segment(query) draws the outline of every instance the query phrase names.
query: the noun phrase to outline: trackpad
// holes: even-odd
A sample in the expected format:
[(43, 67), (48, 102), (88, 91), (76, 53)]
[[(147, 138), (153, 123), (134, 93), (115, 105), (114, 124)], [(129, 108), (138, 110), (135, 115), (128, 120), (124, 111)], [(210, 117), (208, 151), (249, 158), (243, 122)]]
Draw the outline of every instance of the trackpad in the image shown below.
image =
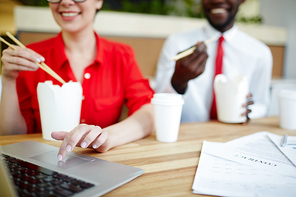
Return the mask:
[(88, 162), (90, 161), (79, 157), (73, 156), (68, 153), (64, 159), (63, 161), (58, 161), (57, 156), (58, 152), (56, 151), (51, 151), (46, 153), (45, 153), (38, 155), (36, 155), (29, 158), (31, 158), (43, 163), (49, 164), (55, 166), (65, 169), (68, 169)]

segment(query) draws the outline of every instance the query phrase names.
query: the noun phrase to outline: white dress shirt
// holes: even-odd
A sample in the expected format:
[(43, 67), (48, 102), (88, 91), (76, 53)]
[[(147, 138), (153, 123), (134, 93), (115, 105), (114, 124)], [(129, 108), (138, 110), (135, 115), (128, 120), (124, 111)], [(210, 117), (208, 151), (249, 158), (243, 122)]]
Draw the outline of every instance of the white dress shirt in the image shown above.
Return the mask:
[[(252, 111), (249, 115), (250, 119), (263, 117), (267, 115), (270, 97), (269, 94), (272, 69), (272, 55), (268, 46), (241, 31), (235, 25), (231, 29), (223, 33), (225, 40), (223, 44), (224, 53), (223, 62), (223, 72), (230, 80), (234, 77), (243, 75), (247, 77), (249, 81), (249, 91), (253, 97), (254, 104), (249, 107)], [(181, 122), (195, 122), (208, 121), (212, 100), (213, 92), (212, 88), (215, 66), (215, 62), (218, 40), (207, 45), (207, 52), (209, 56), (206, 63), (205, 71), (198, 77), (189, 81), (187, 89), (183, 97), (185, 102), (183, 108)], [(161, 54), (158, 61), (156, 77), (156, 92), (176, 92), (171, 85), (171, 78), (174, 72), (175, 66), (175, 61), (169, 60), (178, 53), (191, 47), (200, 41), (204, 41), (216, 35), (221, 35), (221, 32), (216, 30), (208, 24), (204, 27), (172, 35), (167, 38), (163, 46)]]

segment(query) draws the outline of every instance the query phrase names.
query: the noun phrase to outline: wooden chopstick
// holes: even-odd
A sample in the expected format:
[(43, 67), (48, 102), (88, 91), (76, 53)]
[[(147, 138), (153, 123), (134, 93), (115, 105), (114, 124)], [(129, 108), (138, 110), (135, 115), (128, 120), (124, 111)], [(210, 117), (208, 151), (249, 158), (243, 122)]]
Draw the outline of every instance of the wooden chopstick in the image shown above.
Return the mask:
[(7, 36), (12, 39), (15, 43), (21, 47), (26, 48), (25, 45), (24, 45), (18, 40), (9, 32), (6, 32)]
[[(194, 46), (192, 47), (187, 50), (182, 52), (175, 56), (170, 59), (170, 61), (174, 60), (176, 61), (189, 55), (193, 53), (196, 48), (196, 46)], [(205, 41), (204, 40), (205, 45), (207, 45), (212, 42), (218, 39), (218, 36), (215, 36), (211, 38)]]
[[(66, 83), (63, 79), (48, 66), (43, 62), (39, 63), (35, 62), (35, 64), (36, 64), (42, 69), (57, 80), (61, 83), (63, 84)], [(23, 48), (26, 48), (26, 46), (24, 45), (18, 40), (9, 32), (6, 32), (7, 36), (13, 40), (16, 44)], [(6, 41), (2, 38), (1, 41), (2, 41), (9, 46), (14, 49), (15, 49), (15, 47)]]

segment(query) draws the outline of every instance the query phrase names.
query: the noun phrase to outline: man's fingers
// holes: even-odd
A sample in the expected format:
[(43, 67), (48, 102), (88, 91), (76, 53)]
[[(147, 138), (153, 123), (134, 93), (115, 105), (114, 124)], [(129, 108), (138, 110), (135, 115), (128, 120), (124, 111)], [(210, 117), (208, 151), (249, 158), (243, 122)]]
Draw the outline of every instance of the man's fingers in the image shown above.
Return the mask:
[(251, 109), (247, 109), (246, 112), (242, 113), (241, 116), (247, 116), (250, 112), (251, 114)]
[(245, 122), (243, 122), (244, 125), (248, 124), (250, 120), (250, 119), (247, 115), (247, 118)]
[(200, 42), (202, 43), (197, 43), (199, 44), (195, 46), (197, 47), (196, 50), (200, 52), (207, 51), (207, 47), (204, 42)]
[(203, 53), (201, 54), (200, 54), (199, 58), (193, 60), (192, 64), (191, 62), (192, 67), (191, 65), (191, 70), (194, 74), (194, 75), (198, 76), (203, 73), (205, 69), (205, 65), (208, 57), (207, 53)]
[(247, 103), (243, 104), (242, 107), (246, 107), (250, 105), (254, 104), (254, 101), (250, 100), (251, 101), (247, 101)]
[(247, 105), (251, 105), (254, 104), (254, 101), (250, 100), (252, 101), (248, 101)]

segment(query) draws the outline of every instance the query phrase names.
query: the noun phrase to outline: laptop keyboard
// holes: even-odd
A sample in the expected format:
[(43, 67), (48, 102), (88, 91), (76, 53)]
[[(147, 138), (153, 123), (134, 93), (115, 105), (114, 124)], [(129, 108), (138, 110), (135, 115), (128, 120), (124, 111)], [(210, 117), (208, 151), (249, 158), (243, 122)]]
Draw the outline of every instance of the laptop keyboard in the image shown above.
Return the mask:
[(6, 161), (7, 165), (10, 170), (12, 178), (13, 179), (20, 197), (34, 196), (43, 197), (58, 197), (71, 196), (78, 193), (90, 188), (94, 186), (94, 184), (90, 183), (59, 173), (36, 165), (4, 154), (2, 154)]

